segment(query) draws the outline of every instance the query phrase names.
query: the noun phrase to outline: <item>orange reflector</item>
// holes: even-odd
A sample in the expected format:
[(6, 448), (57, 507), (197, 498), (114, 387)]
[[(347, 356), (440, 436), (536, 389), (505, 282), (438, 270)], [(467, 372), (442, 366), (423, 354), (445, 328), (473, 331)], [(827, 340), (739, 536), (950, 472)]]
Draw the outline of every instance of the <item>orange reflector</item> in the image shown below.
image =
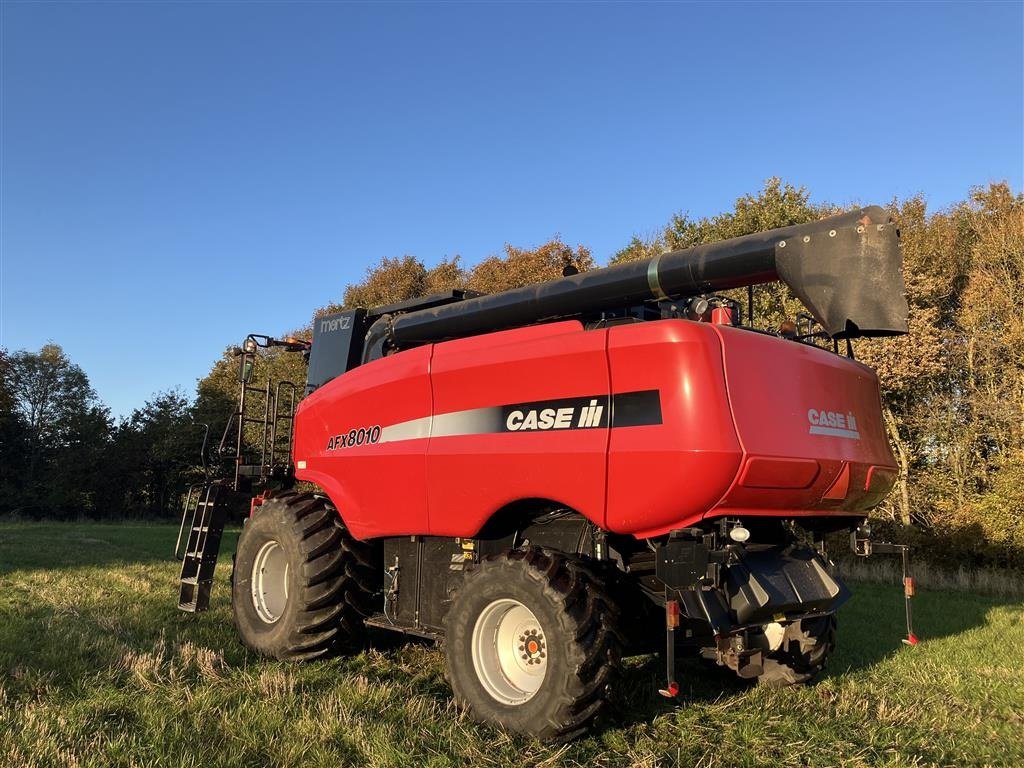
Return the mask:
[(905, 596), (909, 598), (914, 596), (914, 582), (913, 577), (907, 575), (904, 579), (904, 588)]
[(666, 602), (666, 626), (673, 629), (678, 627), (680, 622), (680, 613), (678, 601), (671, 600)]

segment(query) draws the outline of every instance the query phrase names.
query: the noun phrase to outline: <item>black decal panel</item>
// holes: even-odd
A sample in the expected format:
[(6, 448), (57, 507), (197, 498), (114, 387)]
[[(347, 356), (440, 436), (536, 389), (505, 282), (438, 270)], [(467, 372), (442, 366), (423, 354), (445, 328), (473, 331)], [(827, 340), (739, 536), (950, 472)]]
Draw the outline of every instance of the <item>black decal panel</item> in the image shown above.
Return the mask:
[(659, 390), (648, 390), (617, 394), (612, 397), (612, 426), (616, 428), (662, 424), (662, 414)]

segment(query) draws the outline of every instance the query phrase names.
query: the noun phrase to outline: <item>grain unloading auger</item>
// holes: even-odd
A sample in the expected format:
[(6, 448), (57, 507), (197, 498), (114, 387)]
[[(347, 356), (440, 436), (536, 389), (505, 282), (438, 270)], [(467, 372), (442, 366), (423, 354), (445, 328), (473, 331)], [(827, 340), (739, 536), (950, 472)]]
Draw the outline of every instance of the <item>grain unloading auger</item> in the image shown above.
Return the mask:
[(907, 312), (896, 229), (883, 209), (871, 207), (804, 225), (798, 225), (662, 254), (650, 259), (587, 272), (494, 295), (476, 297), (457, 303), (428, 308), (377, 321), (374, 338), (379, 334), (396, 347), (489, 332), (559, 318), (617, 309), (647, 302), (718, 293), (724, 290), (780, 280), (788, 285), (830, 337), (884, 336), (907, 333)]
[[(820, 671), (835, 642), (835, 611), (849, 594), (825, 552), (825, 535), (847, 529), (863, 555), (885, 547), (871, 542), (862, 523), (895, 483), (897, 468), (883, 427), (878, 381), (873, 371), (852, 358), (850, 339), (908, 332), (897, 230), (883, 210), (874, 206), (811, 223), (760, 233), (491, 295), (456, 291), (384, 307), (350, 310), (315, 319), (305, 399), (282, 415), (280, 393), (266, 385), (260, 462), (243, 463), (247, 418), (244, 397), (256, 341), (244, 350), (234, 480), (222, 486), (254, 498), (236, 551), (232, 602), (241, 641), (257, 652), (283, 659), (309, 659), (362, 646), (371, 627), (442, 640), (456, 699), (478, 717), (545, 738), (566, 738), (584, 730), (602, 710), (624, 655), (666, 647), (668, 682), (662, 693), (677, 694), (673, 658), (682, 646), (743, 678), (774, 684), (806, 683)], [(771, 333), (741, 326), (741, 304), (721, 292), (776, 280), (786, 283), (819, 327)], [(183, 569), (183, 608), (205, 609), (212, 566), (205, 571), (206, 591), (184, 581), (197, 566), (186, 557)], [(277, 424), (286, 422), (288, 450), (282, 454)], [(211, 563), (209, 546), (185, 547)], [(216, 529), (225, 516), (189, 527)]]

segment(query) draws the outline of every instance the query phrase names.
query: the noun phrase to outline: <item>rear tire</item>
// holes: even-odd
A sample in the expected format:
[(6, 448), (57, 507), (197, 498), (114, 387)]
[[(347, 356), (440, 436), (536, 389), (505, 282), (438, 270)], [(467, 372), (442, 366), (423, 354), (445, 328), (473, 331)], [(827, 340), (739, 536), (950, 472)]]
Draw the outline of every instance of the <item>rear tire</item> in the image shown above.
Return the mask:
[(487, 559), (468, 573), (445, 618), (447, 675), (457, 702), (477, 719), (544, 740), (567, 740), (583, 732), (605, 708), (609, 690), (620, 671), (621, 642), (615, 611), (603, 583), (580, 560), (537, 548), (510, 551)]
[(760, 684), (771, 687), (782, 687), (811, 683), (824, 669), (828, 656), (835, 650), (837, 622), (835, 614), (803, 619), (788, 625), (779, 650), (770, 653), (764, 661), (762, 674), (757, 678)]
[(379, 592), (382, 573), (376, 545), (355, 540), (345, 528), (336, 510), (323, 497), (289, 492), (267, 499), (247, 522), (238, 541), (232, 581), (232, 607), (235, 626), (244, 645), (261, 654), (284, 660), (307, 660), (361, 647), (366, 634), (363, 620), (372, 613), (374, 595)]

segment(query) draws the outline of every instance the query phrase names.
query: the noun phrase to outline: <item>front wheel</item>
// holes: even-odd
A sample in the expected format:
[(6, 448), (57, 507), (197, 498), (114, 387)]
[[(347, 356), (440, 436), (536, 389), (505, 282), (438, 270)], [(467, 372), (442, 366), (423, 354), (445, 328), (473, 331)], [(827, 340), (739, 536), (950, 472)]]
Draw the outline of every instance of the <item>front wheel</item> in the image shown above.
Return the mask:
[(458, 703), (478, 719), (545, 740), (568, 739), (584, 731), (605, 706), (610, 685), (619, 672), (621, 647), (615, 612), (602, 581), (579, 560), (537, 548), (514, 550), (486, 560), (468, 573), (445, 618), (447, 675)]
[(237, 545), (232, 582), (232, 606), (234, 622), (243, 644), (256, 652), (279, 659), (307, 660), (358, 647), (366, 634), (363, 619), (372, 612), (374, 596), (380, 589), (381, 570), (374, 545), (356, 540), (347, 532), (336, 510), (322, 497), (291, 492), (267, 499), (244, 527)]

